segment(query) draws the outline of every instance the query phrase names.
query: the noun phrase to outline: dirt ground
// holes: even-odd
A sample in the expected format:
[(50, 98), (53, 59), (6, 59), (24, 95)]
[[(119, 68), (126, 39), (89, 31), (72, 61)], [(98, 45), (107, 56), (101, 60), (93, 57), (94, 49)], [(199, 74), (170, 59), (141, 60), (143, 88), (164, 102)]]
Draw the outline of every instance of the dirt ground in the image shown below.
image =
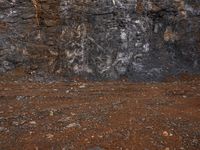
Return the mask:
[(79, 81), (69, 82), (55, 82), (43, 83), (28, 81), (19, 82), (15, 79), (11, 77), (1, 77), (0, 78), (0, 150), (200, 150), (200, 77), (194, 77), (177, 81), (171, 80), (164, 83), (133, 83), (125, 81), (95, 82), (83, 82)]

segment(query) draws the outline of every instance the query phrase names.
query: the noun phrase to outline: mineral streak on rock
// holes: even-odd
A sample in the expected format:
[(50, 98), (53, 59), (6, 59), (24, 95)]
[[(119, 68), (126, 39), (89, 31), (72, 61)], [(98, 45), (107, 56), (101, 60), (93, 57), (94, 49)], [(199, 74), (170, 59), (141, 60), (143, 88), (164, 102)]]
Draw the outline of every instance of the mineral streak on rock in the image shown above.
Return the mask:
[(183, 72), (200, 73), (200, 2), (197, 0), (193, 1), (189, 0), (111, 0), (50, 0), (34, 0), (30, 1), (16, 0), (6, 1), (8, 0), (0, 0), (0, 73), (4, 73), (17, 67), (23, 65), (28, 69), (36, 68), (36, 71), (43, 71), (66, 76), (74, 76), (78, 75), (95, 79), (117, 79), (124, 76), (137, 81), (155, 80), (159, 80), (170, 74), (175, 74)]

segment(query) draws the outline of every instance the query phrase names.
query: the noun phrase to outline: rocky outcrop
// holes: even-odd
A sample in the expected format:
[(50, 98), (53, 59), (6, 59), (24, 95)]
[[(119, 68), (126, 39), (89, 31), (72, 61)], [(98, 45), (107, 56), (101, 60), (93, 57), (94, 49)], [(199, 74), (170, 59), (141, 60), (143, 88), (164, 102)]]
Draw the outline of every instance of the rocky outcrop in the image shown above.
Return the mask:
[(121, 77), (127, 77), (131, 79), (139, 81), (154, 80), (159, 80), (170, 74), (177, 74), (183, 72), (196, 73), (200, 73), (200, 2), (197, 0), (131, 0), (128, 1), (124, 0), (81, 0), (77, 1), (71, 0), (34, 0), (30, 1), (14, 0), (0, 0), (0, 72), (3, 73), (22, 65), (29, 70), (42, 71), (67, 77), (79, 75), (83, 77), (98, 79), (117, 79)]

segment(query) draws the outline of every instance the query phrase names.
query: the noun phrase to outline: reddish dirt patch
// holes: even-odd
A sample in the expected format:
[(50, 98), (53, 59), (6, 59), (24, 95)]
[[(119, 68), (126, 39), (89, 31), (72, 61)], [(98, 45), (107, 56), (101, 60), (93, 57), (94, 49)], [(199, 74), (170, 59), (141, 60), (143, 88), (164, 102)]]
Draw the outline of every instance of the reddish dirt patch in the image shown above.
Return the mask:
[(200, 78), (196, 77), (189, 80), (176, 81), (171, 81), (167, 83), (145, 83), (113, 82), (83, 82), (63, 83), (65, 82), (53, 83), (13, 82), (3, 81), (0, 84), (0, 150), (69, 150), (67, 149), (84, 150), (118, 150), (170, 150), (174, 149), (179, 150), (200, 150)]

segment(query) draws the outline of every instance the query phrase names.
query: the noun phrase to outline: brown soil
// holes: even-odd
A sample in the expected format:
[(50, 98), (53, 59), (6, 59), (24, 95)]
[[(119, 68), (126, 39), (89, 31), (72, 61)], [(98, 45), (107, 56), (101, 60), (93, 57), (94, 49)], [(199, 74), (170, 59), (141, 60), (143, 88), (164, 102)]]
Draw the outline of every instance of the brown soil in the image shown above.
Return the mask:
[(63, 82), (51, 83), (21, 82), (13, 81), (8, 77), (9, 81), (1, 76), (0, 89), (0, 150), (66, 150), (70, 149), (79, 150), (170, 150), (200, 150), (200, 77), (192, 77), (187, 80), (175, 81), (171, 81), (164, 83), (132, 83), (123, 81), (103, 82), (75, 82), (67, 83)]

